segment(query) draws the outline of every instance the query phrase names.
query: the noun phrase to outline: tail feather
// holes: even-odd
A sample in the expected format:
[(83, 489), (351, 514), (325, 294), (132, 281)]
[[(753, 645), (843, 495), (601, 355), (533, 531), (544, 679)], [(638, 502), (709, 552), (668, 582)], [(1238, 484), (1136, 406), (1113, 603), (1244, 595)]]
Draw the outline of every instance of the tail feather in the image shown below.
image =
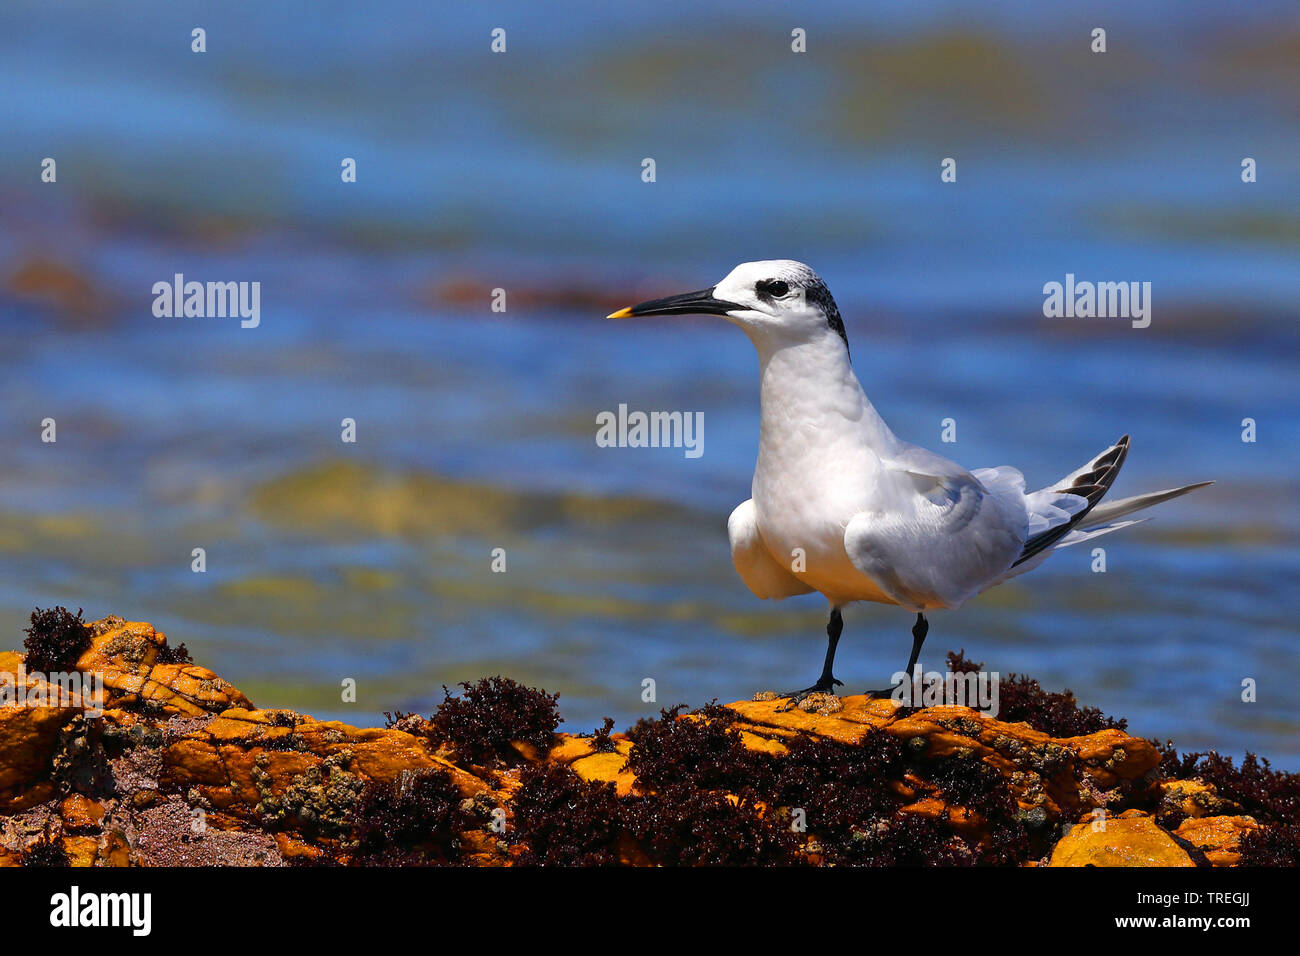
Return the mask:
[[(1031, 513), (1031, 527), (1047, 525), (1048, 529), (1031, 536), (1021, 557), (1004, 573), (980, 589), (985, 590), (1037, 567), (1055, 550), (1084, 542), (1145, 521), (1150, 518), (1116, 520), (1135, 512), (1169, 500), (1214, 483), (1210, 480), (1177, 488), (1149, 493), (1102, 504), (1095, 504), (1089, 493), (1094, 485), (1108, 487), (1126, 452), (1127, 440), (1123, 439), (1096, 459), (1056, 484), (1026, 497), (1036, 510)], [(1093, 472), (1107, 473), (1105, 481), (1093, 481)], [(1076, 497), (1076, 488), (1084, 493)], [(1118, 447), (1121, 454), (1112, 455)]]
[(1062, 499), (1072, 498), (1082, 506), (1068, 509), (1070, 516), (1067, 520), (1053, 525), (1028, 539), (1014, 567), (1051, 548), (1078, 526), (1093, 512), (1116, 478), (1129, 450), (1130, 438), (1125, 435), (1117, 442), (1081, 468), (1062, 479), (1049, 494), (1062, 497), (1053, 502), (1059, 509), (1063, 504)]
[(1086, 527), (1077, 527), (1053, 546), (1052, 550), (1056, 550), (1083, 542), (1134, 525), (1142, 523), (1152, 519), (1148, 517), (1116, 522), (1102, 525), (1090, 525)]
[(1086, 530), (1169, 500), (1214, 483), (1213, 481), (1204, 481), (1177, 488), (1148, 493), (1101, 504), (1091, 509), (1077, 526), (1081, 530)]

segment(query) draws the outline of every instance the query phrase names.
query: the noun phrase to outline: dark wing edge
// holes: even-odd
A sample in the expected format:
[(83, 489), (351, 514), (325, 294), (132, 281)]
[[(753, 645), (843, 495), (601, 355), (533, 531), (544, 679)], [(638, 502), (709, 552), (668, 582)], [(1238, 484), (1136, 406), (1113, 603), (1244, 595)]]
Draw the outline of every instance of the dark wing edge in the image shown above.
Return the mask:
[(1092, 461), (1083, 472), (1078, 475), (1070, 486), (1056, 491), (1080, 496), (1086, 499), (1087, 505), (1067, 522), (1049, 529), (1026, 541), (1020, 556), (1011, 566), (1014, 567), (1054, 545), (1076, 527), (1102, 499), (1112, 486), (1126, 458), (1130, 444), (1130, 436), (1125, 434), (1112, 446)]

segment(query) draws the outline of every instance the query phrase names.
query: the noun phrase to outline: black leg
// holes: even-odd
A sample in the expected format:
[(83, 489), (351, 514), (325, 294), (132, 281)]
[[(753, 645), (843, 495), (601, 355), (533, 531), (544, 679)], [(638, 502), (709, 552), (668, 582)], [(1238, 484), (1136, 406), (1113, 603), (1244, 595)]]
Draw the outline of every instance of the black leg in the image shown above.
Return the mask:
[[(904, 680), (909, 682), (929, 629), (929, 624), (923, 613), (918, 613), (916, 621), (912, 629), (913, 645), (906, 671), (907, 676)], [(879, 698), (890, 697), (898, 685), (891, 687), (865, 691), (868, 696)]]
[(789, 710), (813, 693), (833, 693), (834, 687), (843, 683), (833, 677), (833, 664), (838, 642), (842, 633), (843, 621), (839, 608), (832, 608), (827, 625), (828, 646), (821, 675), (815, 685), (802, 690), (778, 695), (791, 700), (784, 709)]
[(909, 661), (906, 670), (910, 679), (927, 635), (929, 627), (928, 622), (923, 613), (918, 612), (916, 622), (912, 628), (913, 644)]
[(833, 664), (836, 651), (843, 627), (843, 621), (839, 608), (832, 608), (827, 625), (828, 646), (821, 675), (818, 683), (830, 686), (842, 683), (833, 677)]

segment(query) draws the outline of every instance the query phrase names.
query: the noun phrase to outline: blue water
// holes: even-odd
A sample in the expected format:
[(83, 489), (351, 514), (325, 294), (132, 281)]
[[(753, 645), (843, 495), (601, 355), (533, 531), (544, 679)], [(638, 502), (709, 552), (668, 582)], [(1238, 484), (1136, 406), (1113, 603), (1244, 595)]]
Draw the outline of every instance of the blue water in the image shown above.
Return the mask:
[[(756, 361), (743, 335), (711, 319), (605, 323), (603, 314), (637, 298), (709, 285), (742, 259), (789, 256), (813, 263), (839, 298), (860, 379), (896, 431), (973, 467), (1010, 463), (1045, 485), (1128, 431), (1134, 444), (1116, 495), (1214, 477), (1215, 487), (1161, 508), (1152, 522), (1105, 540), (1107, 572), (1093, 574), (1089, 550), (1064, 551), (1032, 575), (933, 619), (927, 663), (958, 647), (995, 670), (1027, 672), (1184, 749), (1252, 750), (1300, 769), (1300, 669), (1294, 655), (1300, 390), (1296, 374), (1300, 32), (1293, 5), (1259, 4), (1247, 15), (1195, 4), (1113, 5), (1081, 18), (1022, 3), (982, 4), (978, 16), (949, 4), (821, 4), (814, 13), (774, 4), (700, 3), (689, 18), (646, 4), (368, 5), (273, 10), (257, 5), (61, 5), (14, 2), (0, 12), (0, 362), (0, 622), (12, 645), (32, 604), (62, 603), (153, 622), (264, 706), (288, 706), (360, 723), (437, 704), (443, 684), (500, 672), (559, 691), (568, 729), (809, 682), (823, 653), (821, 599), (759, 603), (730, 570), (724, 519), (747, 495), (757, 436)], [(1153, 323), (1140, 331), (1117, 319), (1044, 319), (1041, 287), (1065, 277), (1152, 282)], [(910, 620), (896, 609), (851, 608), (836, 670), (852, 690), (877, 685), (904, 660)], [(151, 285), (180, 271), (190, 279), (262, 282), (262, 322), (153, 318)], [(597, 448), (595, 415), (619, 406), (704, 413), (704, 451)], [(1094, 23), (1108, 25), (1110, 53), (1087, 52)], [(789, 53), (791, 27), (808, 29), (809, 53)], [(508, 29), (508, 53), (487, 51), (494, 26)], [(208, 29), (208, 53), (188, 51), (193, 26)], [(958, 182), (939, 183), (939, 161), (957, 158)], [(44, 156), (58, 159), (58, 183), (38, 181)], [(342, 157), (358, 160), (358, 183), (339, 182)], [(1240, 182), (1241, 157), (1258, 160), (1259, 182)], [(43, 418), (58, 421), (58, 443), (38, 441)], [(338, 440), (343, 417), (357, 420), (357, 444)], [(358, 703), (341, 703), (340, 681), (358, 680)], [(943, 419), (957, 419), (957, 443), (940, 444)], [(495, 287), (507, 289), (508, 312), (488, 310)], [(207, 549), (207, 572), (190, 571), (192, 548)], [(657, 182), (640, 181), (642, 158), (656, 158)], [(506, 550), (507, 573), (490, 571), (492, 549)], [(1241, 702), (1242, 680), (1258, 682), (1258, 702)], [(1242, 442), (1242, 419), (1257, 421), (1258, 441)], [(643, 679), (656, 680), (658, 701), (642, 701)]]

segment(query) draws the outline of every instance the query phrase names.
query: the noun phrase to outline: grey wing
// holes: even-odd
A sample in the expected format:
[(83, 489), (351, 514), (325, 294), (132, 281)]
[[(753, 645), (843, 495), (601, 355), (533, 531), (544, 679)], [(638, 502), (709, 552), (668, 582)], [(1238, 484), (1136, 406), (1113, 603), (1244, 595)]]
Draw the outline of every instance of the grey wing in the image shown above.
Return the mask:
[(733, 511), (728, 520), (728, 533), (734, 565), (739, 576), (754, 594), (761, 599), (780, 599), (813, 591), (789, 570), (774, 559), (761, 539), (758, 531), (755, 507), (752, 499), (744, 502)]
[(1023, 550), (1028, 522), (1022, 474), (1013, 468), (984, 469), (974, 475), (936, 455), (921, 450), (901, 458), (881, 476), (881, 509), (857, 513), (845, 528), (845, 547), (851, 562), (899, 604), (913, 610), (958, 606), (1007, 570)]

